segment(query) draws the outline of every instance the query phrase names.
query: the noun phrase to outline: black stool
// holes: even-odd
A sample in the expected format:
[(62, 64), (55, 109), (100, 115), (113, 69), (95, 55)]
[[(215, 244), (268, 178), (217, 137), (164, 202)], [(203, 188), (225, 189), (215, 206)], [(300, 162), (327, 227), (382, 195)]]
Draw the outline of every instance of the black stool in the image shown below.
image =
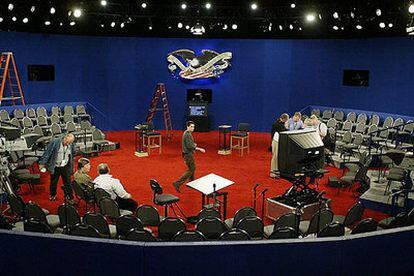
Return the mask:
[(172, 207), (171, 208), (176, 216), (177, 216), (173, 207), (175, 205), (180, 211), (183, 214), (182, 210), (180, 208), (177, 203), (180, 199), (176, 196), (171, 194), (163, 194), (163, 190), (160, 184), (154, 179), (150, 179), (150, 186), (153, 192), (153, 200), (154, 204), (161, 206), (164, 206), (164, 216), (168, 218), (168, 207)]

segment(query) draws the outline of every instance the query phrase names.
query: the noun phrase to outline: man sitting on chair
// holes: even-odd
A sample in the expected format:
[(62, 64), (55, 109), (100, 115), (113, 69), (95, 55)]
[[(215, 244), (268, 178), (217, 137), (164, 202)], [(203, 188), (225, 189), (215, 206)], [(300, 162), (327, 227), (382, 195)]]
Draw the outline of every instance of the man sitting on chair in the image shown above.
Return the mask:
[(80, 158), (78, 161), (78, 168), (76, 172), (74, 174), (74, 181), (80, 185), (85, 189), (86, 189), (88, 197), (92, 197), (93, 195), (93, 187), (94, 185), (91, 178), (88, 174), (90, 171), (91, 166), (90, 164), (90, 160), (86, 158)]
[(109, 194), (112, 199), (116, 201), (120, 209), (130, 210), (130, 211), (134, 212), (138, 205), (136, 201), (132, 199), (130, 194), (126, 192), (124, 188), (119, 179), (114, 178), (109, 174), (110, 170), (107, 164), (102, 163), (98, 165), (98, 170), (99, 176), (94, 179), (96, 180), (92, 181), (96, 184), (94, 188), (101, 188)]

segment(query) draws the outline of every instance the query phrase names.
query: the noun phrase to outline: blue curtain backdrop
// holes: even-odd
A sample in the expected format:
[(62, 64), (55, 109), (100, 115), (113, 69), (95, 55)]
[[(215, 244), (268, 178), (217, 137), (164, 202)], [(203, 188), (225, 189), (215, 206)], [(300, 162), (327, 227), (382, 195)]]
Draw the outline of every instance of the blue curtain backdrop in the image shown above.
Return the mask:
[[(414, 58), (414, 41), (409, 38), (390, 38), (335, 40), (255, 40), (138, 38), (69, 36), (0, 32), (0, 50), (14, 52), (28, 103), (75, 101), (88, 101), (108, 116), (105, 128), (114, 130), (127, 129), (144, 120), (157, 83), (162, 82), (166, 84), (173, 121), (174, 129), (182, 129), (187, 113), (186, 90), (190, 88), (209, 88), (213, 90), (213, 101), (209, 110), (213, 127), (223, 123), (229, 123), (236, 126), (238, 122), (251, 122), (253, 131), (268, 131), (273, 120), (282, 112), (293, 112), (307, 105), (321, 105), (370, 110), (409, 115), (414, 115), (412, 90), (414, 79), (411, 72)], [(213, 49), (219, 52), (229, 51), (233, 52), (232, 67), (218, 80), (187, 82), (172, 78), (167, 69), (166, 57), (169, 52), (181, 48), (193, 49), (198, 52), (204, 49)], [(27, 64), (54, 64), (56, 79), (52, 82), (27, 82)], [(357, 69), (370, 70), (370, 87), (342, 87), (343, 69)], [(160, 113), (155, 124), (162, 128)]]

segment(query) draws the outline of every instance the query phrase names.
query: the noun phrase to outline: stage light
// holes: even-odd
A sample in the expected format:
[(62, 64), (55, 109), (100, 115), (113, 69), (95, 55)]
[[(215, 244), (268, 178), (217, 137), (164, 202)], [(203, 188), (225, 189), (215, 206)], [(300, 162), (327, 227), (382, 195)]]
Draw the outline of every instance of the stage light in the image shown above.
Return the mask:
[(272, 31), (272, 23), (270, 22), (268, 26), (268, 31)]
[(350, 14), (351, 18), (354, 18), (355, 16), (354, 12), (351, 12)]
[(73, 13), (74, 17), (78, 18), (82, 16), (82, 12), (81, 9), (77, 8), (75, 9), (74, 9)]
[(181, 9), (184, 10), (187, 8), (187, 4), (186, 3), (182, 3), (181, 5)]
[(414, 12), (414, 4), (411, 4), (408, 9), (409, 13), (413, 14)]
[(358, 24), (357, 26), (356, 24), (356, 29), (361, 30), (363, 27), (362, 26)]
[(334, 31), (335, 30), (339, 30), (339, 27), (337, 26), (333, 26)]
[(115, 27), (116, 23), (115, 22), (111, 22), (110, 26), (113, 28)]
[(223, 25), (223, 30), (227, 30), (228, 29), (228, 25), (226, 24)]
[(314, 14), (307, 14), (306, 16), (306, 20), (309, 22), (311, 22), (315, 21), (316, 18)]
[(302, 27), (299, 27), (299, 30), (302, 31)]
[(290, 6), (292, 9), (296, 7), (295, 3), (292, 3)]
[(77, 23), (75, 21), (71, 21), (69, 25), (72, 26), (73, 26)]
[(340, 18), (339, 17), (339, 16), (338, 12), (334, 12), (333, 14), (333, 18), (336, 19)]
[(256, 3), (252, 3), (251, 6), (250, 6), (252, 10), (257, 10), (258, 6)]
[(148, 7), (146, 6), (148, 6), (146, 2), (143, 2), (141, 5), (141, 7), (144, 9)]
[(207, 2), (205, 5), (206, 10), (207, 9), (211, 9), (212, 6), (211, 3)]
[(103, 24), (104, 23), (100, 24), (101, 28), (104, 28), (106, 26)]
[(385, 29), (385, 25), (386, 26), (384, 22), (380, 22), (379, 25), (379, 27), (383, 29), (384, 27)]
[(281, 25), (279, 25), (279, 30), (282, 31), (283, 30), (283, 26)]
[(389, 23), (388, 26), (390, 28), (394, 27), (393, 26), (393, 23)]
[(56, 10), (54, 7), (51, 7), (50, 10), (50, 14), (55, 14)]
[(63, 26), (63, 23), (61, 22), (58, 24), (61, 26)]
[(148, 28), (150, 30), (154, 29), (153, 28), (151, 24)]
[(8, 10), (12, 11), (14, 8), (14, 4), (10, 3), (8, 5)]
[(125, 27), (125, 23), (123, 21), (120, 25), (121, 28), (124, 28)]
[(3, 17), (0, 17), (0, 23), (3, 22), (4, 18), (3, 20)]
[(235, 30), (239, 27), (238, 26), (237, 24), (232, 24), (232, 29)]
[(105, 0), (101, 0), (100, 3), (101, 6), (106, 6), (107, 5), (107, 1)]
[(24, 18), (23, 18), (22, 22), (26, 24), (27, 22), (28, 24), (28, 20), (29, 21), (27, 17), (26, 17)]
[(12, 18), (12, 22), (13, 20), (14, 22), (18, 20), (17, 19), (14, 15)]
[(50, 21), (46, 21), (43, 23), (47, 26), (51, 25), (51, 22)]
[(194, 24), (194, 26), (190, 29), (192, 30), (190, 30), (193, 35), (202, 35), (206, 32), (205, 31), (204, 25), (203, 27), (198, 21), (195, 26)]
[(289, 26), (290, 31), (291, 30), (293, 30), (293, 25), (291, 23)]
[(377, 16), (381, 16), (382, 12), (381, 9), (376, 9), (376, 14)]
[(177, 26), (180, 30), (183, 26), (183, 25), (180, 21), (177, 25)]
[(189, 30), (191, 28), (189, 27), (191, 26), (187, 25), (186, 24), (185, 29)]
[(31, 6), (30, 10), (32, 13), (35, 12), (36, 8), (35, 6)]

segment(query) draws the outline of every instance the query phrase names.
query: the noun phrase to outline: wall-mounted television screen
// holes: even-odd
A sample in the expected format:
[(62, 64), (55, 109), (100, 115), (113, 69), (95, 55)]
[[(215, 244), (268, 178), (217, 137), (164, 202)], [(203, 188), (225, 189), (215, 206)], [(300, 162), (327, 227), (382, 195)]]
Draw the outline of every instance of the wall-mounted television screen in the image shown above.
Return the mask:
[(189, 116), (207, 116), (208, 114), (208, 106), (204, 104), (192, 104), (190, 105), (189, 106)]
[(343, 73), (343, 85), (346, 86), (363, 86), (368, 87), (369, 85), (369, 70), (344, 70)]
[(31, 81), (54, 81), (55, 79), (55, 66), (53, 65), (28, 65), (28, 80)]
[(187, 102), (205, 102), (212, 103), (212, 90), (210, 89), (187, 89)]

